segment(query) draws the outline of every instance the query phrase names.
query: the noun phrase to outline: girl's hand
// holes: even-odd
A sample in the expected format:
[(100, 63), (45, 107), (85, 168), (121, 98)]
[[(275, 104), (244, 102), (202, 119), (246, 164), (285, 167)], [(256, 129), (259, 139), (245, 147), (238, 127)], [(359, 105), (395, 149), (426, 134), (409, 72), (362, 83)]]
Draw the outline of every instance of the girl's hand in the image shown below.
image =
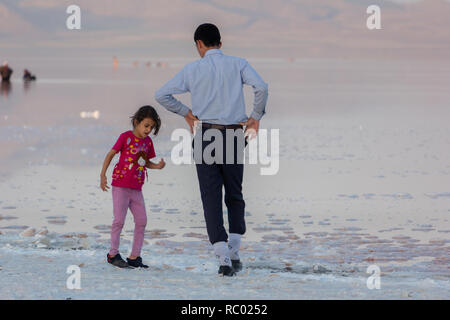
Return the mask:
[(165, 163), (163, 158), (161, 158), (161, 159), (158, 163), (154, 163), (150, 161), (149, 160), (149, 164), (146, 167), (150, 169), (161, 169), (165, 167)]
[(159, 169), (163, 169), (165, 167), (165, 163), (163, 158), (160, 159), (162, 160), (158, 161), (160, 162), (156, 164), (156, 168)]
[(103, 191), (107, 191), (110, 187), (107, 184), (107, 179), (105, 175), (104, 175), (102, 176), (101, 177), (100, 187)]

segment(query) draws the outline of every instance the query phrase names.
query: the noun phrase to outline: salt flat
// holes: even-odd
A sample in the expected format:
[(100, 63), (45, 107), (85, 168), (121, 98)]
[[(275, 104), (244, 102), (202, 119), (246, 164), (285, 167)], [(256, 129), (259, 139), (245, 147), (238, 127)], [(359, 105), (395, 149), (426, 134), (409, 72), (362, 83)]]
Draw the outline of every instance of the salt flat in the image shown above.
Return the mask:
[[(171, 151), (176, 142), (170, 141), (170, 132), (185, 125), (184, 120), (157, 108), (164, 122), (161, 132), (154, 140), (157, 156), (166, 158), (167, 166), (161, 171), (151, 171), (143, 190), (148, 216), (143, 258), (151, 270), (116, 270), (105, 262), (112, 216), (112, 193), (99, 190), (99, 176), (103, 159), (121, 132), (129, 129), (128, 116), (143, 103), (152, 103), (152, 91), (177, 69), (156, 70), (154, 75), (128, 69), (119, 75), (103, 69), (103, 77), (81, 81), (44, 81), (22, 92), (17, 86), (7, 99), (1, 96), (0, 147), (0, 299), (102, 299), (106, 298), (191, 299), (311, 299), (445, 299), (449, 299), (450, 185), (450, 130), (448, 126), (448, 66), (407, 62), (393, 63), (367, 69), (365, 64), (311, 61), (263, 65), (258, 68), (270, 85), (268, 112), (261, 125), (263, 129), (279, 129), (279, 170), (275, 176), (260, 175), (261, 164), (246, 166), (244, 172), (247, 232), (244, 236), (241, 256), (246, 268), (236, 279), (216, 279), (217, 266), (206, 233), (194, 165), (174, 165), (170, 160)], [(82, 265), (82, 291), (68, 290), (65, 286), (68, 265)], [(381, 289), (369, 290), (366, 284), (371, 264), (381, 269)], [(127, 256), (133, 229), (132, 215), (128, 215), (123, 231), (121, 252)], [(80, 112), (100, 110), (100, 119), (80, 119)], [(28, 228), (50, 231), (47, 235), (20, 236)], [(247, 105), (251, 106), (251, 91), (246, 90)], [(131, 283), (135, 285), (130, 294), (125, 290)], [(76, 75), (82, 75), (83, 65)]]

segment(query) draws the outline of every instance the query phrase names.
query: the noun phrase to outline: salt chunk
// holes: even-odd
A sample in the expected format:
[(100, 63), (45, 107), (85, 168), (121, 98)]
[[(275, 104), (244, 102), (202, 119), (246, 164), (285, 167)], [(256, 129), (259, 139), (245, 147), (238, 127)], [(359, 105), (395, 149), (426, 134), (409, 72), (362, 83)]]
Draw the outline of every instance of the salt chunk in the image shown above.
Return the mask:
[(37, 247), (38, 245), (38, 248), (40, 244), (41, 245), (48, 246), (50, 243), (50, 239), (48, 237), (44, 236), (40, 239), (39, 239)]
[(85, 238), (81, 240), (80, 243), (81, 247), (84, 249), (88, 249), (90, 246), (89, 241)]
[(31, 237), (35, 235), (36, 234), (36, 230), (35, 229), (30, 227), (23, 231), (20, 235), (23, 237)]
[(325, 273), (330, 270), (328, 270), (328, 269), (320, 265), (314, 265), (313, 268), (313, 272), (316, 273)]
[(45, 228), (44, 228), (38, 232), (38, 235), (42, 235), (40, 236), (47, 235), (48, 234), (48, 230)]

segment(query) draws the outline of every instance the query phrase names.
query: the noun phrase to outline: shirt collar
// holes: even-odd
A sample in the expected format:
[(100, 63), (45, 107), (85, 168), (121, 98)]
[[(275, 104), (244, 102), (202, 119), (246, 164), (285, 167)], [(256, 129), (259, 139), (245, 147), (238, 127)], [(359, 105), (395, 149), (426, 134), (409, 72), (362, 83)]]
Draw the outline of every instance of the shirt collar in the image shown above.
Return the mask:
[(222, 53), (220, 49), (210, 49), (207, 51), (206, 52), (204, 56), (205, 57), (209, 55), (216, 54), (222, 54)]

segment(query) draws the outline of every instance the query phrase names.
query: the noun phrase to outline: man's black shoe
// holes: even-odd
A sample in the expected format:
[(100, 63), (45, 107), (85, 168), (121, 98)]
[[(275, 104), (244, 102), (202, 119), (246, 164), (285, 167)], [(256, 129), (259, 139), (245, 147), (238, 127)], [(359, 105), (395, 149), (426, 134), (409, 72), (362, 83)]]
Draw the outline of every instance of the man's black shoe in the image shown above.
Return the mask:
[(233, 268), (229, 266), (224, 265), (226, 266), (221, 265), (219, 268), (218, 273), (218, 274), (222, 274), (224, 276), (231, 276), (229, 277), (236, 275), (236, 274)]
[(110, 256), (108, 252), (107, 257), (108, 264), (109, 263), (120, 268), (132, 268), (127, 262), (123, 260), (119, 253), (118, 253), (113, 257)]
[(142, 263), (142, 259), (140, 256), (135, 259), (132, 260), (132, 259), (127, 258), (127, 261), (130, 266), (134, 267), (149, 268), (147, 267), (149, 266)]
[(241, 260), (235, 260), (231, 259), (233, 270), (234, 268), (235, 272), (237, 272), (241, 271), (243, 267), (243, 264), (239, 261)]

